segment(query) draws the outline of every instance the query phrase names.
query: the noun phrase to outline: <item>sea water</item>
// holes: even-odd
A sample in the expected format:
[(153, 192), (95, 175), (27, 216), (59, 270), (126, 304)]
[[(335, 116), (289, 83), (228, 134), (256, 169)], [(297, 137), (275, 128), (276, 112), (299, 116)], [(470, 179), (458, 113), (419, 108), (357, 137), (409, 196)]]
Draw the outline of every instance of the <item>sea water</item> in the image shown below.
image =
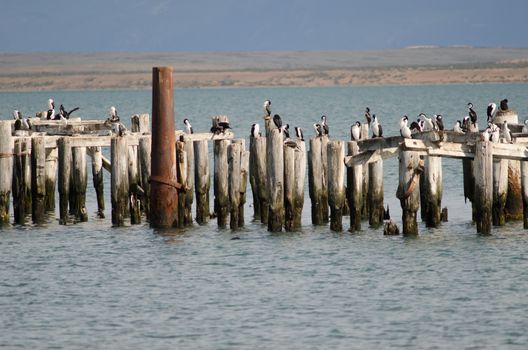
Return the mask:
[[(109, 176), (105, 172), (106, 219), (98, 219), (94, 190), (88, 189), (89, 222), (62, 226), (58, 224), (58, 208), (43, 225), (5, 226), (0, 229), (0, 347), (51, 349), (118, 348), (158, 349), (311, 348), (359, 349), (372, 348), (526, 348), (528, 341), (528, 235), (519, 221), (493, 230), (490, 237), (478, 236), (471, 222), (471, 205), (464, 201), (461, 160), (443, 159), (443, 205), (449, 209), (449, 221), (432, 230), (419, 221), (419, 238), (384, 237), (381, 229), (371, 229), (365, 221), (360, 233), (348, 234), (349, 218), (344, 218), (345, 233), (332, 233), (328, 226), (314, 227), (310, 221), (310, 203), (307, 190), (301, 231), (271, 235), (261, 223), (252, 221), (252, 198), (249, 186), (244, 228), (236, 232), (218, 229), (215, 221), (181, 230), (154, 230), (146, 223), (117, 229), (111, 226)], [(279, 113), (285, 123), (303, 128), (306, 140), (314, 134), (312, 127), (324, 113), (328, 117), (331, 138), (349, 140), (350, 125), (363, 117), (365, 106), (380, 118), (386, 136), (398, 135), (398, 119), (405, 114), (414, 120), (419, 113), (442, 114), (447, 128), (467, 114), (467, 102), (475, 104), (481, 126), (485, 124), (487, 104), (508, 98), (510, 107), (518, 112), (520, 122), (528, 116), (528, 84), (471, 85), (305, 88), (175, 89), (175, 116), (177, 128), (182, 128), (182, 120), (188, 117), (197, 133), (210, 129), (210, 116), (228, 114), (236, 137), (248, 138), (251, 123), (262, 123), (262, 101), (272, 100), (272, 114)], [(79, 106), (78, 115), (85, 119), (106, 119), (109, 107), (114, 105), (127, 125), (132, 114), (151, 112), (151, 91), (29, 92), (25, 93), (0, 93), (0, 119), (10, 119), (14, 108), (29, 116), (46, 109), (48, 97), (69, 109)], [(384, 197), (394, 219), (401, 226), (401, 209), (395, 196), (398, 175), (397, 158), (384, 161)]]

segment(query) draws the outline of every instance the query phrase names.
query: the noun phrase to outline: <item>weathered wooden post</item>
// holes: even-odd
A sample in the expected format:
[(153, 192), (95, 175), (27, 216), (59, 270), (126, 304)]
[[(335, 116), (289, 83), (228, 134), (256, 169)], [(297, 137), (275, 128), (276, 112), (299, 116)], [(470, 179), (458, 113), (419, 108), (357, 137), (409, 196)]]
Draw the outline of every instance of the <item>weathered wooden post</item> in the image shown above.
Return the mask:
[(304, 203), (305, 188), (304, 188), (306, 173), (306, 146), (304, 141), (296, 140), (297, 146), (295, 151), (294, 160), (295, 183), (294, 184), (294, 204), (293, 221), (293, 225), (292, 229), (299, 229), (301, 225), (302, 214)]
[(321, 218), (325, 224), (329, 222), (329, 216), (328, 193), (328, 159), (327, 146), (329, 141), (329, 137), (325, 134), (321, 139), (321, 153), (322, 175), (323, 175), (322, 184), (321, 198), (322, 202), (321, 211)]
[[(523, 213), (521, 189), (521, 168), (520, 161), (514, 160), (508, 160), (508, 186), (506, 200), (504, 211), (505, 219), (506, 221), (519, 220), (523, 217)], [(507, 121), (510, 125), (519, 123), (518, 118), (518, 113), (511, 109), (506, 108), (506, 109), (499, 108), (494, 118), (494, 123), (502, 127), (504, 122)]]
[(194, 141), (195, 169), (195, 181), (196, 203), (196, 221), (200, 224), (208, 223), (210, 214), (209, 211), (209, 199), (210, 179), (209, 164), (207, 140)]
[(126, 136), (116, 136), (111, 139), (111, 163), (112, 167), (111, 176), (111, 189), (112, 219), (112, 224), (115, 226), (124, 226), (124, 220), (128, 213), (128, 193), (129, 189), (128, 166), (128, 144)]
[(254, 149), (253, 147), (254, 157), (255, 171), (258, 199), (260, 203), (260, 221), (264, 224), (268, 224), (269, 205), (268, 198), (269, 193), (267, 185), (268, 184), (267, 167), (267, 137), (258, 137), (253, 140)]
[(46, 204), (46, 210), (51, 211), (55, 210), (55, 195), (57, 166), (58, 148), (46, 148), (46, 167), (45, 172), (46, 192), (46, 196), (45, 200)]
[(70, 180), (71, 176), (72, 152), (71, 141), (69, 137), (63, 137), (58, 140), (58, 153), (59, 161), (58, 182), (59, 200), (60, 216), (59, 223), (63, 225), (67, 224), (68, 220), (68, 206), (70, 194)]
[(330, 228), (333, 231), (341, 232), (343, 229), (342, 218), (345, 200), (344, 181), (344, 141), (330, 141), (327, 146), (328, 176), (328, 201), (331, 213)]
[(25, 163), (27, 160), (26, 153), (28, 153), (27, 142), (23, 139), (17, 139), (14, 144), (14, 168), (12, 188), (14, 220), (16, 224), (24, 224), (26, 215), (26, 201), (28, 201), (25, 182), (27, 177), (25, 173), (27, 168)]
[(128, 166), (129, 188), (128, 196), (129, 198), (129, 202), (130, 216), (131, 224), (137, 224), (141, 223), (141, 215), (140, 192), (139, 188), (140, 178), (140, 174), (138, 164), (138, 150), (137, 146), (128, 146)]
[(327, 206), (327, 202), (324, 202), (323, 190), (324, 192), (323, 184), (325, 181), (323, 166), (322, 151), (322, 137), (317, 137), (310, 139), (310, 146), (308, 162), (309, 186), (309, 192), (311, 200), (311, 209), (312, 225), (321, 225), (326, 222), (323, 217), (323, 211)]
[(182, 185), (182, 189), (179, 192), (178, 198), (179, 202), (178, 207), (179, 207), (178, 216), (178, 227), (182, 228), (186, 225), (185, 220), (186, 193), (188, 186), (188, 181), (187, 174), (188, 176), (187, 155), (184, 146), (184, 141), (181, 139), (176, 142), (177, 166), (177, 176), (178, 182)]
[(521, 180), (522, 188), (523, 210), (523, 225), (524, 229), (528, 229), (528, 161), (521, 161)]
[(238, 226), (242, 228), (245, 224), (245, 215), (244, 208), (246, 201), (246, 197), (247, 185), (249, 169), (249, 152), (245, 148), (245, 139), (239, 139), (238, 142), (240, 142), (241, 147), (240, 164), (241, 169), (240, 172), (240, 189), (239, 194), (240, 198), (239, 203), (238, 213), (239, 221)]
[(0, 225), (9, 223), (9, 212), (12, 183), (13, 173), (13, 154), (14, 142), (11, 133), (11, 121), (0, 121)]
[(193, 193), (194, 183), (194, 152), (193, 141), (186, 139), (184, 141), (184, 148), (186, 156), (187, 176), (187, 181), (185, 195), (184, 218), (184, 225), (192, 225), (193, 221), (192, 210), (192, 205), (194, 197), (194, 191)]
[(144, 194), (141, 199), (142, 203), (142, 207), (145, 213), (147, 219), (150, 219), (150, 205), (151, 187), (150, 183), (151, 169), (151, 139), (150, 135), (145, 137), (139, 137), (139, 157), (141, 172), (141, 187), (143, 188)]
[[(370, 178), (369, 173), (369, 166), (366, 165), (361, 167), (363, 172), (362, 177), (362, 192), (361, 190), (362, 196), (362, 219), (369, 220), (368, 191), (369, 193), (369, 182)], [(361, 140), (366, 140), (370, 138), (369, 133), (369, 124), (363, 123), (361, 126)]]
[[(31, 151), (32, 155), (31, 159), (32, 169), (31, 173), (32, 175), (32, 218), (34, 223), (39, 224), (44, 222), (45, 218), (45, 164), (46, 160), (45, 145), (45, 140), (44, 136), (32, 137), (32, 142)], [(10, 177), (13, 175), (10, 172)]]
[(177, 224), (178, 200), (176, 168), (174, 110), (173, 91), (173, 71), (172, 67), (153, 67), (152, 110), (152, 141), (151, 146), (156, 152), (152, 152), (151, 169), (150, 226), (156, 228), (166, 228)]
[(492, 172), (493, 182), (493, 196), (492, 217), (492, 221), (493, 225), (498, 226), (503, 226), (506, 222), (506, 218), (505, 211), (508, 189), (508, 181), (509, 161), (506, 159), (493, 159), (493, 168)]
[(102, 152), (101, 147), (92, 147), (92, 176), (94, 188), (96, 192), (96, 195), (98, 211), (97, 213), (100, 218), (105, 218), (104, 212), (105, 208), (104, 199), (104, 186), (103, 169)]
[(284, 224), (284, 169), (283, 134), (277, 129), (271, 129), (267, 142), (267, 165), (269, 206), (268, 225), (268, 231), (273, 232), (281, 232)]
[(149, 124), (149, 114), (144, 113), (146, 114), (137, 114), (132, 116), (131, 121), (131, 131), (134, 132), (138, 133), (141, 135), (149, 134), (150, 130)]
[(383, 187), (383, 160), (378, 160), (368, 164), (369, 169), (368, 192), (367, 197), (369, 212), (369, 225), (372, 227), (378, 227), (383, 223), (384, 207), (383, 200), (384, 202)]
[(422, 214), (422, 218), (425, 222), (427, 227), (436, 227), (440, 224), (441, 218), (442, 183), (442, 161), (441, 157), (431, 156), (427, 156), (425, 159), (424, 173), (422, 174), (420, 186), (420, 197)]
[[(350, 231), (352, 232), (361, 230), (361, 225), (363, 202), (363, 165), (359, 163), (354, 163), (354, 165), (347, 168), (347, 198), (349, 203), (350, 213)], [(348, 154), (350, 156), (354, 156), (359, 152), (356, 140), (347, 142)]]
[(402, 215), (403, 235), (412, 236), (418, 235), (418, 228), (416, 215), (420, 205), (419, 183), (420, 175), (423, 171), (423, 162), (420, 162), (419, 154), (417, 152), (400, 150), (399, 157), (399, 183), (397, 193), (397, 198), (400, 199), (400, 203), (402, 208)]
[(284, 198), (285, 218), (285, 222), (284, 227), (286, 231), (293, 231), (293, 219), (295, 207), (294, 198), (295, 180), (296, 176), (295, 171), (295, 153), (294, 149), (286, 145), (284, 147)]
[(228, 148), (231, 142), (230, 140), (216, 140), (214, 143), (214, 195), (215, 197), (214, 202), (215, 212), (217, 216), (217, 223), (220, 228), (225, 228), (227, 225), (227, 218), (229, 211), (229, 183), (228, 178), (229, 174), (228, 167)]
[(73, 187), (75, 206), (76, 210), (74, 214), (79, 221), (84, 222), (88, 220), (88, 215), (86, 207), (86, 199), (87, 177), (86, 147), (72, 147), (73, 169)]
[(256, 138), (250, 135), (250, 144), (249, 173), (249, 181), (251, 186), (253, 198), (253, 215), (254, 219), (260, 220), (261, 218), (260, 199), (259, 201), (257, 182), (257, 173), (255, 155)]
[(476, 220), (477, 232), (484, 235), (491, 234), (492, 216), (493, 185), (492, 144), (488, 141), (477, 141), (475, 148), (475, 155), (473, 165), (474, 169), (475, 185), (474, 198), (476, 210)]
[(229, 192), (230, 214), (230, 228), (234, 230), (238, 229), (239, 219), (240, 186), (240, 160), (241, 144), (237, 142), (234, 142), (228, 146), (227, 154), (228, 160), (228, 172)]

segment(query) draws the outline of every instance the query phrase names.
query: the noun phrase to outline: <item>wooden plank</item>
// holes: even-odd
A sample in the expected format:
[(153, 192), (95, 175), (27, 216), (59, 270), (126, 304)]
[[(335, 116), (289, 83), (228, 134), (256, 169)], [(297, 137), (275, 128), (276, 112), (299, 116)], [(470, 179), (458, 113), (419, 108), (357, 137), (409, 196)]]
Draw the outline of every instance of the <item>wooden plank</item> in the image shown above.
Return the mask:
[[(71, 147), (110, 147), (110, 142), (113, 136), (102, 136), (82, 135), (77, 136), (70, 136), (71, 143)], [(45, 136), (45, 148), (57, 148), (57, 140), (64, 136)], [(137, 135), (127, 135), (126, 137), (129, 146), (139, 146), (139, 137), (150, 137), (150, 135), (139, 136)], [(32, 138), (27, 136), (16, 136), (12, 138), (15, 140), (21, 139)]]
[(189, 134), (185, 133), (181, 130), (175, 131), (176, 137), (185, 140), (197, 141), (212, 140), (229, 140), (234, 138), (234, 134), (229, 130), (219, 134), (209, 133), (199, 133)]
[(360, 153), (368, 151), (375, 151), (390, 148), (398, 147), (400, 143), (405, 139), (400, 136), (392, 136), (394, 137), (379, 138), (375, 138), (359, 141), (358, 142), (358, 147)]
[(345, 164), (348, 167), (352, 167), (359, 164), (367, 164), (378, 161), (398, 156), (399, 151), (399, 147), (392, 147), (377, 151), (367, 151), (351, 156), (344, 156)]

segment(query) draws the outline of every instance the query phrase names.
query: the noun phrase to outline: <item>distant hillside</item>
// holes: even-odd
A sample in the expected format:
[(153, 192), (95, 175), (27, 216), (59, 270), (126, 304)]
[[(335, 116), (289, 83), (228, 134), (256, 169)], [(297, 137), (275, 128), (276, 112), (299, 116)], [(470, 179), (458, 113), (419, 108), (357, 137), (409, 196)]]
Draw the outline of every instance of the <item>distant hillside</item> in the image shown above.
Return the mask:
[(0, 91), (21, 91), (63, 89), (150, 88), (152, 66), (174, 66), (176, 86), (184, 87), (233, 86), (285, 86), (289, 85), (316, 86), (358, 84), (396, 84), (466, 82), (461, 77), (472, 79), (476, 77), (476, 82), (528, 81), (528, 49), (453, 47), (424, 47), (377, 51), (276, 52), (229, 52), (195, 53), (51, 53), (26, 54), (6, 53), (0, 54)]

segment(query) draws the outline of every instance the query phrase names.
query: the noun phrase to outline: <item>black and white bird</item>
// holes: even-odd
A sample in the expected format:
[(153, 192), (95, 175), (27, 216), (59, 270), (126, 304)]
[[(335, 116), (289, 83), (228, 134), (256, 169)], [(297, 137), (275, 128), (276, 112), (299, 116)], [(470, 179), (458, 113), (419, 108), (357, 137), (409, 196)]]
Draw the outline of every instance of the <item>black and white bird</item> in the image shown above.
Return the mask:
[(271, 101), (269, 100), (265, 100), (263, 106), (264, 112), (266, 117), (272, 116), (271, 115)]
[(304, 141), (304, 137), (302, 129), (299, 127), (295, 127), (295, 131), (297, 139), (301, 140), (299, 141)]
[(528, 133), (528, 119), (524, 121), (524, 124), (522, 129), (522, 133), (524, 134)]
[(228, 116), (221, 116), (223, 117), (218, 117), (218, 125), (221, 127), (222, 131), (223, 132), (224, 132), (228, 129), (231, 129), (229, 121), (227, 117)]
[(321, 124), (323, 128), (324, 132), (325, 135), (329, 135), (329, 126), (327, 122), (327, 118), (326, 115), (322, 115), (321, 118)]
[(289, 124), (286, 124), (281, 126), (282, 133), (284, 134), (284, 137), (288, 138), (290, 137), (289, 130)]
[(509, 128), (506, 120), (504, 120), (503, 125), (503, 136), (506, 143), (512, 143), (513, 141), (511, 130)]
[(492, 102), (488, 104), (487, 111), (487, 122), (493, 122), (493, 118), (494, 118), (497, 111), (497, 105), (494, 103)]
[(260, 127), (258, 123), (254, 123), (256, 124), (252, 124), (250, 136), (254, 138), (256, 138), (260, 136)]
[(47, 119), (49, 120), (54, 119), (55, 115), (54, 102), (54, 100), (50, 98), (49, 100), (48, 98), (48, 104)]
[(462, 128), (462, 122), (459, 120), (457, 120), (453, 129), (454, 132), (459, 134), (463, 134), (465, 133), (463, 129)]
[(471, 121), (469, 116), (465, 116), (462, 121), (462, 129), (464, 132), (468, 132), (470, 131), (470, 127)]
[(412, 138), (412, 134), (411, 130), (408, 125), (408, 118), (405, 114), (400, 120), (400, 135), (405, 138)]
[(31, 128), (31, 124), (28, 118), (23, 117), (21, 112), (17, 110), (13, 110), (13, 115), (15, 120), (14, 127), (15, 130), (30, 130)]
[(193, 134), (193, 128), (189, 120), (190, 119), (185, 118), (183, 121), (184, 124), (186, 128), (187, 133), (189, 134)]
[(434, 126), (432, 118), (428, 118), (425, 114), (426, 113), (421, 113), (418, 115), (418, 119), (422, 121), (423, 121), (424, 124), (423, 131), (430, 131), (434, 130)]
[(15, 120), (20, 119), (22, 119), (23, 118), (21, 112), (18, 110), (14, 110), (13, 112), (13, 116)]
[(372, 115), (371, 129), (372, 127), (373, 137), (382, 137), (383, 135), (382, 127), (381, 124), (375, 114)]
[(118, 115), (117, 110), (115, 106), (111, 106), (110, 109), (110, 115), (108, 119), (109, 121), (113, 123), (118, 122), (120, 121), (120, 117)]
[(277, 129), (279, 129), (279, 132), (283, 131), (282, 130), (282, 121), (281, 117), (277, 114), (276, 113), (273, 117), (273, 121)]
[(351, 140), (354, 141), (359, 141), (361, 138), (361, 123), (358, 121), (356, 121), (351, 127)]
[(210, 130), (211, 133), (216, 134), (216, 135), (221, 133), (222, 131), (223, 133), (223, 128), (220, 126), (219, 121), (219, 116), (216, 116), (212, 117), (212, 126)]
[(372, 119), (370, 113), (370, 108), (368, 107), (366, 107), (365, 112), (364, 114), (368, 125), (370, 126)]
[(439, 115), (435, 115), (434, 124), (435, 122), (436, 128), (437, 130), (442, 131), (444, 130), (443, 118), (441, 114), (437, 114)]
[(324, 130), (320, 123), (316, 123), (314, 124), (313, 125), (314, 129), (316, 132), (316, 136), (318, 137), (322, 137), (324, 134)]
[(70, 115), (74, 112), (80, 109), (77, 107), (69, 111), (68, 112), (62, 104), (61, 104), (59, 109), (60, 119), (69, 119)]
[[(413, 121), (410, 126), (411, 133), (414, 133), (423, 132), (423, 121), (416, 122), (418, 121)], [(401, 130), (401, 127), (400, 128)]]
[(471, 122), (474, 125), (472, 126), (476, 126), (477, 120), (477, 113), (475, 112), (473, 104), (470, 102), (467, 104), (468, 108), (468, 114), (470, 118)]
[(500, 101), (500, 110), (503, 111), (507, 111), (509, 109), (508, 106), (508, 99), (504, 99)]

